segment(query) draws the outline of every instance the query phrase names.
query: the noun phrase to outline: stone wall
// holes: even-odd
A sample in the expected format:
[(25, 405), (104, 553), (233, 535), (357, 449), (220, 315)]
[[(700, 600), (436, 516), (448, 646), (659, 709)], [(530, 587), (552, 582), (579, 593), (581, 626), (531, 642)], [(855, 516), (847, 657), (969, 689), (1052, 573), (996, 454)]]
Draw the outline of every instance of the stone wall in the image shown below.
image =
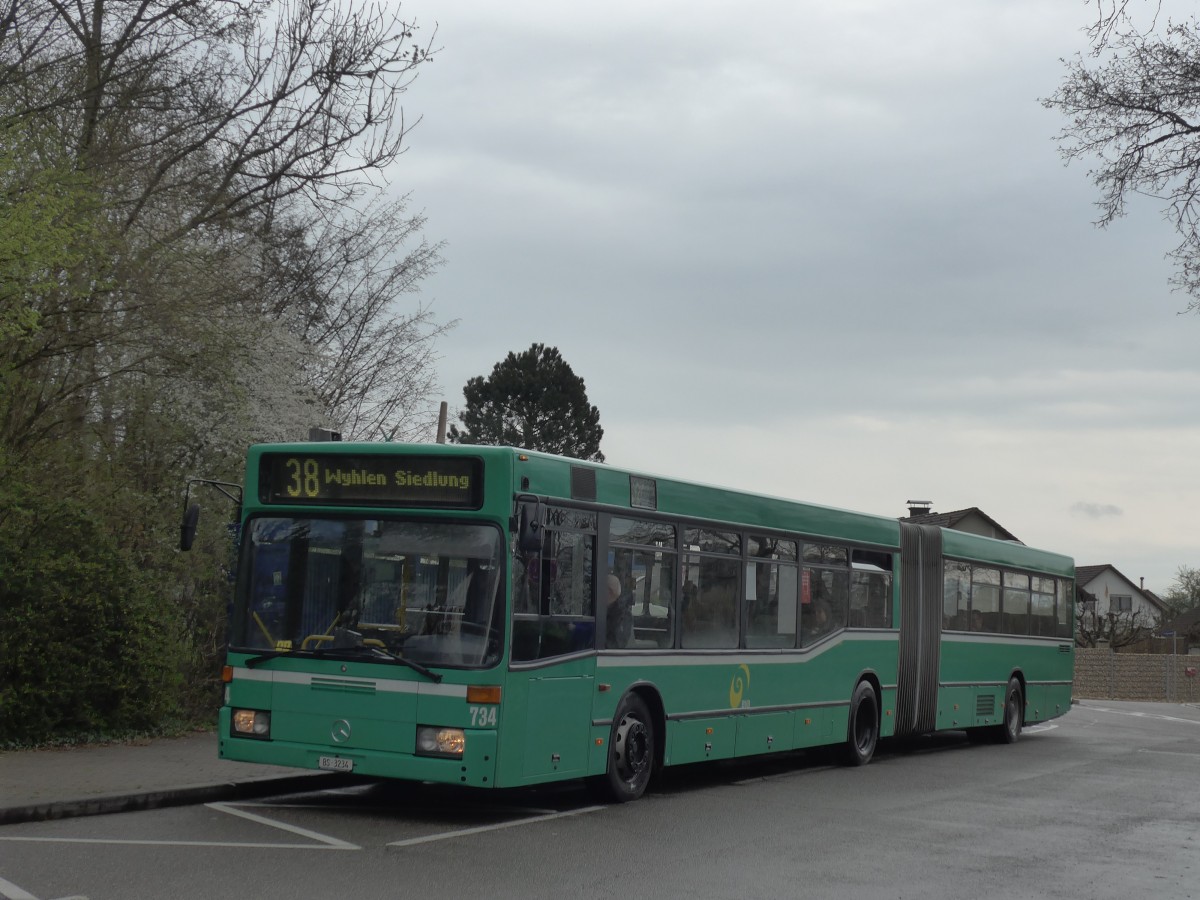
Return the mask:
[(1108, 649), (1088, 649), (1076, 648), (1073, 696), (1078, 699), (1105, 699), (1200, 703), (1200, 656), (1122, 653), (1115, 653)]

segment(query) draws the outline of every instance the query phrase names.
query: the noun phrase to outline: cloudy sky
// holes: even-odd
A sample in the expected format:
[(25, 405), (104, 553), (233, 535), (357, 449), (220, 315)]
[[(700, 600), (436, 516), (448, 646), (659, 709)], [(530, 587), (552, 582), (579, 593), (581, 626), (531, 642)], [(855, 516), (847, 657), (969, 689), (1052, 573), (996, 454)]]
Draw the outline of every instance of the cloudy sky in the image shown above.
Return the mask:
[(887, 515), (904, 515), (906, 499), (930, 500), (938, 512), (978, 506), (1027, 543), (1073, 555), (1079, 565), (1108, 563), (1162, 593), (1180, 565), (1200, 566), (1200, 320), (1168, 283), (1173, 233), (1152, 201), (1133, 203), (1129, 216), (1105, 231), (1094, 227), (1096, 194), (1084, 165), (1064, 166), (1053, 139), (1063, 123), (1037, 101), (1053, 91), (1064, 73), (1060, 60), (1086, 48), (1084, 1), (750, 0), (746, 2), (405, 0), (402, 8), (442, 50), (405, 96), (406, 115), (423, 117), (389, 178), (428, 218), (427, 237), (446, 241), (447, 263), (422, 292), (440, 318), (461, 320), (441, 345), (440, 379), (453, 412), (466, 380), (537, 341), (559, 348), (600, 410), (606, 458), (615, 465)]

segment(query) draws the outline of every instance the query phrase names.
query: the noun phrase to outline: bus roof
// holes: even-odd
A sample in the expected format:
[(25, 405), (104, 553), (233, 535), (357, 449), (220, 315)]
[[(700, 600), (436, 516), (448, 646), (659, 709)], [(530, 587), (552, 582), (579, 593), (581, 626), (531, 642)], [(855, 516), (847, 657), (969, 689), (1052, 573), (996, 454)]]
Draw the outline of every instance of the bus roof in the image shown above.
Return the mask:
[[(520, 448), (487, 445), (368, 442), (305, 442), (255, 445), (249, 449), (248, 463), (253, 466), (263, 453), (315, 453), (370, 455), (402, 454), (476, 456), (491, 465), (511, 466), (517, 491), (551, 498), (593, 503), (625, 510), (628, 516), (657, 512), (701, 521), (842, 540), (898, 549), (901, 525), (898, 519), (662, 476)], [(1074, 570), (1071, 558), (1013, 543), (942, 528), (945, 555), (1039, 570), (1072, 577)], [(654, 483), (654, 507), (632, 503), (632, 478)]]

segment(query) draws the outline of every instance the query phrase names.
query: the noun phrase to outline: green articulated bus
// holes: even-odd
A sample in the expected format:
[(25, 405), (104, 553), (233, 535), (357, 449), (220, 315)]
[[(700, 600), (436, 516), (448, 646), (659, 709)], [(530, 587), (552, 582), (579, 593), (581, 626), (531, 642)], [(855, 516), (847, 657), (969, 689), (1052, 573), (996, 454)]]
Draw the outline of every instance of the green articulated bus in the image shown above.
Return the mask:
[(509, 787), (586, 777), (619, 802), (640, 797), (654, 772), (668, 766), (835, 744), (851, 766), (869, 763), (879, 739), (963, 728), (973, 737), (1013, 743), (1024, 725), (1064, 714), (1071, 703), (1073, 562), (1068, 557), (955, 531), (619, 470), (610, 466), (503, 447), (328, 442), (255, 446), (249, 451), (242, 502), (238, 573), (220, 727), (220, 755), (234, 760), (480, 787)]

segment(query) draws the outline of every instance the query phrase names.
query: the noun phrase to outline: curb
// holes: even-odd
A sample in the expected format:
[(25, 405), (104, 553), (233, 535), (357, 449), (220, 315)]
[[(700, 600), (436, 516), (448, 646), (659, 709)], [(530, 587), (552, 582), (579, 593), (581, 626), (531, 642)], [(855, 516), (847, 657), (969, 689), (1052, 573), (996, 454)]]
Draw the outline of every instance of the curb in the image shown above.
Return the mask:
[(196, 785), (143, 792), (110, 794), (80, 799), (31, 804), (0, 809), (0, 826), (87, 816), (149, 810), (166, 807), (260, 797), (275, 794), (329, 789), (363, 782), (361, 778), (333, 773), (312, 773), (299, 775), (271, 776), (235, 782)]

